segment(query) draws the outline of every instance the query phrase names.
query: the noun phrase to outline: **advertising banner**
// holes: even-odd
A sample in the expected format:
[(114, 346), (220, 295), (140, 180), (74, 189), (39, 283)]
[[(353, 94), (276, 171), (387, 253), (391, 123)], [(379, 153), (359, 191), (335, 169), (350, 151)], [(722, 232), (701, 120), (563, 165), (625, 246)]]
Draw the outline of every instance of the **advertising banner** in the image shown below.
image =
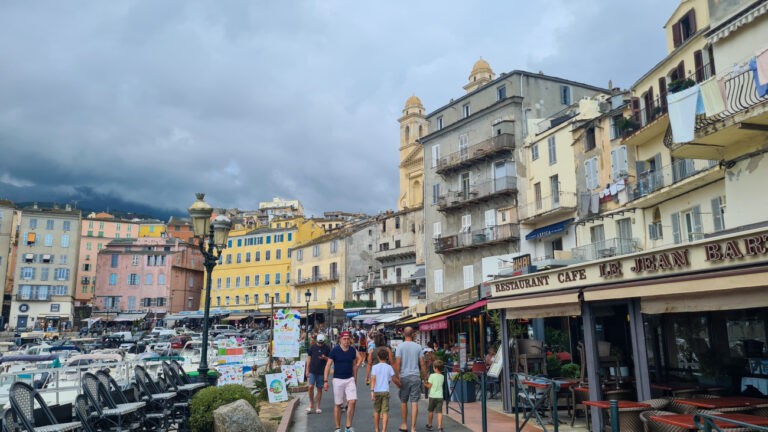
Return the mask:
[(265, 380), (268, 392), (268, 398), (270, 403), (288, 401), (288, 394), (284, 374), (279, 373), (277, 374), (265, 374)]
[(275, 312), (274, 319), (274, 348), (273, 357), (286, 358), (294, 358), (299, 356), (299, 352), (300, 344), (298, 343), (300, 336), (300, 313), (292, 309), (280, 309)]

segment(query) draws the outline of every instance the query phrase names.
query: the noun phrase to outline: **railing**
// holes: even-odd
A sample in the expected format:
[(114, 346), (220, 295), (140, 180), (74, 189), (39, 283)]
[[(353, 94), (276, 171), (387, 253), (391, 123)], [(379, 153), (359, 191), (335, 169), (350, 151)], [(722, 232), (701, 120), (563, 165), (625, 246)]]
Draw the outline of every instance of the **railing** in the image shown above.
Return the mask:
[(477, 144), (467, 147), (438, 159), (435, 169), (437, 173), (441, 175), (450, 171), (501, 152), (514, 150), (515, 146), (515, 135), (505, 133), (504, 134), (496, 135)]
[(694, 159), (682, 159), (676, 161), (669, 165), (663, 167), (659, 170), (651, 171), (640, 173), (634, 182), (628, 182), (627, 185), (630, 189), (630, 200), (638, 199), (654, 192), (666, 186), (669, 186), (701, 172), (709, 169), (714, 165), (715, 161), (711, 161), (710, 165), (706, 167), (696, 169)]
[(27, 294), (22, 294), (18, 293), (20, 294), (16, 294), (16, 300), (25, 301), (50, 301), (53, 295), (52, 293), (49, 293), (44, 296)]
[(516, 176), (505, 176), (484, 182), (476, 183), (467, 188), (463, 188), (458, 190), (450, 190), (438, 198), (437, 206), (439, 211), (444, 211), (464, 207), (472, 203), (483, 200), (495, 195), (505, 195), (517, 193)]
[(297, 278), (294, 283), (294, 286), (324, 282), (329, 281), (338, 281), (339, 277), (338, 273), (334, 273), (327, 275), (323, 275), (319, 274), (304, 278)]
[(402, 276), (398, 276), (393, 279), (376, 279), (371, 282), (364, 282), (360, 284), (360, 288), (358, 288), (359, 291), (368, 290), (378, 288), (383, 288), (391, 286), (395, 286), (399, 285), (410, 284), (410, 280)]
[(577, 247), (571, 249), (573, 259), (588, 260), (592, 260), (610, 257), (632, 253), (638, 250), (639, 240), (630, 238), (612, 238), (590, 244)]
[(746, 70), (724, 80), (725, 100), (725, 111), (711, 116), (697, 116), (696, 125), (696, 130), (712, 125), (753, 107), (768, 100), (768, 95), (762, 97), (758, 95), (754, 80), (752, 71)]
[(529, 203), (524, 207), (525, 211), (521, 215), (521, 220), (529, 219), (546, 213), (559, 213), (559, 211), (568, 211), (575, 210), (577, 206), (577, 197), (576, 193), (570, 192), (560, 192), (556, 195), (540, 197), (542, 198)]
[(416, 252), (415, 245), (410, 245), (406, 246), (402, 246), (397, 248), (389, 249), (378, 251), (374, 253), (374, 258), (378, 260), (386, 259), (392, 257), (412, 255), (415, 255)]
[(479, 230), (464, 232), (454, 235), (436, 238), (434, 241), (436, 253), (442, 253), (460, 250), (473, 247), (480, 247), (484, 245), (506, 241), (519, 239), (519, 224), (505, 224)]

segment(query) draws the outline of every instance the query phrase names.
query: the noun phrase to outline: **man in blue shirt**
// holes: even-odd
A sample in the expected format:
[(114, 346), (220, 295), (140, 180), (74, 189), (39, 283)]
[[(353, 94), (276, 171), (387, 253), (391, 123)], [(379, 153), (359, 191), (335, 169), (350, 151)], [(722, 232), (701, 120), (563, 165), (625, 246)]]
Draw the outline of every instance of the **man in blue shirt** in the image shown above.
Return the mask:
[[(320, 414), (321, 410), (320, 405), (322, 397), (322, 391), (324, 383), (323, 376), (330, 349), (329, 345), (325, 343), (325, 334), (319, 333), (316, 338), (317, 343), (312, 345), (309, 350), (307, 360), (306, 375), (308, 384), (309, 402), (309, 406), (306, 411), (308, 415), (313, 412)], [(316, 387), (317, 389), (317, 395), (313, 394)]]
[[(358, 361), (357, 351), (351, 345), (351, 337), (350, 332), (345, 331), (340, 333), (339, 344), (334, 347), (329, 354), (324, 373), (324, 391), (328, 391), (328, 380), (331, 366), (334, 365), (333, 387), (334, 399), (334, 419), (336, 428), (335, 432), (355, 432), (352, 425), (355, 409), (355, 404), (357, 399), (356, 384)], [(341, 416), (342, 406), (346, 400), (347, 406), (346, 426), (344, 431), (341, 428)]]

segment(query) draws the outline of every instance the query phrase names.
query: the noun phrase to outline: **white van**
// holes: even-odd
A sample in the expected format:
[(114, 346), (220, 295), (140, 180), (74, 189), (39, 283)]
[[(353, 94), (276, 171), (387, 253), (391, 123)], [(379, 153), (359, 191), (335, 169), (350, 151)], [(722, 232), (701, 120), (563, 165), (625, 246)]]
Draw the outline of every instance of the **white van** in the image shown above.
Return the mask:
[(174, 336), (177, 334), (175, 330), (161, 327), (156, 327), (150, 332), (154, 335), (158, 336), (165, 335)]

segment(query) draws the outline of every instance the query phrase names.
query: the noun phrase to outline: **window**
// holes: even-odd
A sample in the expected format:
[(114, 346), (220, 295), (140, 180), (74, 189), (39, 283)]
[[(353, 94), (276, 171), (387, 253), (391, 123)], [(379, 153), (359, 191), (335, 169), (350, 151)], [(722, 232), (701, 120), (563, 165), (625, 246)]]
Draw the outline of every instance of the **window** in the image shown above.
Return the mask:
[(332, 253), (336, 253), (338, 249), (338, 240), (332, 240), (330, 243), (330, 252)]
[(127, 285), (139, 285), (139, 275), (135, 273), (132, 273), (127, 276)]
[(329, 270), (329, 274), (331, 279), (335, 279), (338, 278), (338, 263), (334, 262), (330, 263)]
[(40, 279), (42, 281), (47, 281), (49, 277), (49, 268), (43, 267), (45, 268), (41, 268)]
[(286, 272), (285, 275), (285, 282), (286, 284), (290, 284), (290, 272)]
[(46, 229), (49, 230), (53, 230), (54, 228), (54, 221), (49, 219), (50, 220), (46, 220)]
[(319, 245), (314, 245), (312, 249), (312, 256), (314, 257), (318, 257), (320, 253), (320, 250)]
[(592, 150), (596, 148), (596, 139), (595, 130), (594, 126), (587, 128), (586, 132), (585, 143), (584, 151), (587, 152)]
[(561, 85), (560, 90), (560, 92), (561, 104), (566, 105), (570, 105), (571, 103), (571, 90), (569, 86), (565, 85)]
[(274, 284), (276, 285), (280, 285), (281, 277), (281, 273), (275, 273)]
[(245, 257), (245, 261), (246, 263), (250, 263), (251, 261), (251, 254), (250, 252), (246, 252)]
[(217, 283), (216, 288), (218, 289), (222, 288), (222, 280), (221, 278), (217, 278), (216, 285)]
[(235, 298), (235, 305), (239, 305), (240, 303), (240, 299), (239, 295), (236, 295)]
[(63, 221), (62, 226), (63, 231), (70, 231), (71, 227), (71, 222), (69, 221)]
[(431, 147), (431, 156), (432, 154), (431, 163), (431, 167), (434, 168), (438, 166), (438, 164), (440, 156), (440, 149), (439, 144), (436, 144)]
[(255, 262), (259, 262), (260, 260), (260, 251), (256, 251), (254, 255), (254, 260)]
[(439, 238), (441, 235), (441, 222), (434, 222), (433, 225), (433, 238)]
[(471, 104), (467, 103), (463, 105), (462, 106), (462, 112), (463, 118), (466, 118), (470, 116), (471, 114), (471, 110), (470, 105)]
[(296, 251), (296, 257), (297, 261), (302, 261), (303, 257), (303, 251), (304, 250), (300, 249)]
[(271, 258), (271, 252), (270, 250), (266, 250), (265, 253), (265, 261), (269, 261)]
[(153, 283), (153, 276), (151, 273), (147, 273), (145, 276), (145, 285), (152, 285)]
[(268, 273), (264, 275), (264, 285), (266, 286), (270, 285), (270, 274)]
[(471, 228), (471, 214), (464, 214), (466, 215), (462, 215), (461, 222), (461, 231), (459, 232), (470, 232)]
[(45, 234), (44, 237), (44, 246), (51, 247), (53, 246), (53, 235), (51, 234)]
[(230, 305), (230, 298), (231, 297), (227, 296), (225, 298), (225, 305), (228, 306)]
[(216, 298), (216, 305), (219, 306), (221, 305), (221, 298), (222, 297), (218, 296)]
[(596, 156), (585, 161), (585, 172), (586, 186), (588, 190), (598, 189), (599, 185), (598, 160)]
[(133, 255), (132, 258), (132, 266), (138, 266), (139, 264), (139, 256), (137, 255)]
[(432, 185), (432, 204), (434, 205), (438, 203), (439, 202), (440, 192), (440, 185), (441, 184), (437, 183)]
[(468, 265), (463, 267), (463, 278), (464, 288), (469, 288), (473, 286), (474, 286), (474, 270), (472, 265)]
[(711, 208), (713, 217), (713, 221), (714, 231), (717, 232), (725, 229), (724, 220), (725, 196), (722, 196), (711, 199)]
[[(614, 149), (612, 149), (610, 154), (611, 160), (611, 178), (615, 181), (624, 178), (628, 175), (628, 169), (627, 150), (626, 146), (621, 146)], [(640, 173), (636, 173), (639, 175)]]
[(695, 10), (691, 9), (676, 23), (672, 27), (672, 31), (674, 47), (676, 48), (695, 34), (697, 29), (696, 23)]
[(438, 294), (443, 292), (443, 269), (439, 269), (434, 271), (434, 292)]
[(227, 254), (225, 260), (226, 264), (231, 264), (232, 262), (232, 256), (231, 254)]
[(61, 254), (59, 258), (59, 263), (65, 265), (68, 263), (68, 256), (65, 254)]
[(553, 165), (557, 162), (556, 147), (556, 142), (554, 134), (553, 136), (548, 137), (547, 141), (548, 145), (549, 165)]
[(90, 251), (91, 249), (92, 251), (92, 244), (91, 242), (87, 242), (86, 245), (86, 250)]
[(290, 303), (290, 293), (286, 293), (285, 299), (285, 303)]
[(264, 302), (266, 303), (270, 303), (270, 297), (268, 293), (265, 293), (264, 296)]
[(35, 218), (30, 218), (29, 221), (29, 228), (32, 229), (36, 229), (37, 227), (37, 219)]
[(231, 277), (226, 277), (225, 282), (225, 287), (227, 288), (231, 288)]
[(260, 282), (260, 275), (256, 274), (254, 276), (254, 286), (259, 286)]
[(117, 285), (117, 279), (118, 275), (115, 273), (111, 273), (109, 279), (109, 284), (110, 286), (114, 286)]
[(501, 100), (506, 99), (507, 95), (506, 94), (506, 86), (501, 86), (497, 87), (497, 100)]
[(534, 184), (534, 194), (535, 206), (536, 210), (541, 210), (542, 208), (542, 195), (541, 186), (540, 182), (538, 182)]
[(539, 158), (538, 143), (534, 143), (531, 147), (531, 153), (532, 161), (534, 161), (538, 159)]
[(35, 273), (35, 268), (31, 267), (22, 267), (21, 269), (20, 276), (21, 274), (21, 279), (28, 280), (34, 279)]
[(560, 197), (559, 180), (558, 175), (550, 176), (550, 189), (552, 200), (552, 208), (558, 208), (560, 203), (559, 202)]
[(69, 280), (70, 273), (70, 269), (66, 268), (57, 268), (55, 269), (54, 270), (54, 280), (62, 281), (67, 280)]
[(241, 280), (240, 276), (236, 276), (238, 277), (235, 277), (235, 288), (239, 288), (240, 286)]
[[(236, 263), (242, 263), (242, 255), (241, 253), (237, 253), (236, 258)], [(240, 241), (239, 239), (238, 242)]]
[(247, 294), (245, 294), (244, 297), (244, 304), (248, 305), (250, 302), (250, 296)]
[(439, 130), (440, 130), (444, 127), (444, 123), (443, 116), (439, 116), (436, 120), (437, 125), (436, 129)]

